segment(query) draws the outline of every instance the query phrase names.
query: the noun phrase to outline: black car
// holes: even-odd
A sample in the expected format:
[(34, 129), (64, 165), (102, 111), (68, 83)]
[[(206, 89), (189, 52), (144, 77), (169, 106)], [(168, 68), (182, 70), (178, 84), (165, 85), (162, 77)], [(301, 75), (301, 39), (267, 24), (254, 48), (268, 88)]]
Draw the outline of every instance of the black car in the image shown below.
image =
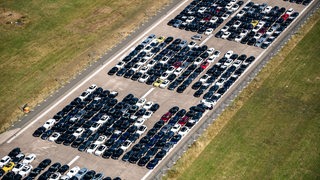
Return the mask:
[(193, 96), (195, 97), (199, 97), (203, 94), (204, 90), (202, 89), (200, 89), (196, 91)]
[(109, 149), (105, 151), (102, 155), (103, 158), (106, 159), (111, 158), (109, 157), (113, 154), (114, 150), (113, 149)]
[(48, 166), (50, 165), (52, 161), (50, 160), (52, 159), (45, 159), (39, 163), (38, 168), (41, 168), (39, 169), (43, 170)]
[(43, 169), (38, 166), (39, 167), (34, 168), (30, 173), (28, 176), (32, 178), (34, 178), (40, 174)]
[(126, 68), (122, 68), (118, 71), (117, 71), (116, 75), (118, 76), (122, 76), (126, 73), (127, 69)]
[(184, 91), (187, 87), (187, 86), (183, 84), (181, 85), (177, 88), (177, 92), (179, 93), (183, 93)]
[(19, 147), (17, 147), (13, 149), (9, 152), (8, 156), (11, 158), (14, 158), (16, 156), (20, 153), (21, 153), (21, 151)]
[(133, 153), (133, 151), (128, 151), (127, 154), (126, 152), (122, 158), (123, 161), (127, 162)]
[(145, 156), (143, 157), (139, 160), (137, 164), (140, 166), (144, 166), (150, 161), (150, 157), (147, 157)]
[(160, 105), (156, 103), (154, 104), (153, 104), (149, 110), (153, 112), (157, 111), (160, 107)]
[(87, 171), (86, 173), (81, 179), (85, 180), (90, 179), (91, 179), (95, 176), (96, 172), (93, 170), (89, 170), (91, 171)]
[(130, 70), (128, 71), (124, 74), (124, 78), (129, 78), (134, 74), (134, 70)]
[(63, 145), (68, 146), (74, 141), (76, 140), (76, 137), (72, 135), (70, 136), (69, 137), (69, 138), (63, 142)]
[(66, 164), (62, 166), (58, 169), (57, 173), (58, 171), (60, 174), (64, 174), (65, 172), (69, 170), (69, 165)]
[(111, 157), (111, 158), (116, 160), (123, 154), (124, 150), (120, 148), (116, 150), (115, 150)]
[(119, 70), (118, 67), (114, 67), (112, 68), (108, 71), (108, 75), (113, 75)]
[(49, 167), (48, 171), (52, 173), (57, 171), (61, 166), (62, 165), (58, 162), (57, 162), (53, 164)]
[(34, 131), (33, 135), (34, 137), (38, 137), (42, 135), (42, 132), (43, 134), (46, 130), (46, 128), (42, 127), (40, 127)]
[(158, 159), (154, 159), (152, 160), (148, 163), (146, 167), (148, 168), (146, 169), (154, 169), (154, 167), (158, 164), (159, 160)]

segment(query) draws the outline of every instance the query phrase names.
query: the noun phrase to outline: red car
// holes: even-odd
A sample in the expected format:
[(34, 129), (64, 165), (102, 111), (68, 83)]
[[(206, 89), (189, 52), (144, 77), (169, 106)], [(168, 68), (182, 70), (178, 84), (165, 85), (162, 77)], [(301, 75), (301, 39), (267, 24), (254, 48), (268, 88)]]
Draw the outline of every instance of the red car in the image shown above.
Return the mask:
[(206, 69), (210, 64), (210, 63), (206, 61), (202, 63), (201, 63), (200, 67), (203, 69)]
[(285, 14), (280, 17), (285, 21), (289, 18), (290, 15), (289, 14)]
[(161, 121), (162, 119), (165, 123), (166, 122), (172, 117), (172, 113), (168, 112), (164, 114), (161, 118)]
[(182, 64), (182, 62), (178, 61), (179, 62), (175, 62), (173, 65), (176, 69), (180, 67)]
[(182, 127), (183, 126), (187, 123), (190, 118), (191, 117), (185, 116), (183, 118), (178, 121), (178, 125), (179, 123)]

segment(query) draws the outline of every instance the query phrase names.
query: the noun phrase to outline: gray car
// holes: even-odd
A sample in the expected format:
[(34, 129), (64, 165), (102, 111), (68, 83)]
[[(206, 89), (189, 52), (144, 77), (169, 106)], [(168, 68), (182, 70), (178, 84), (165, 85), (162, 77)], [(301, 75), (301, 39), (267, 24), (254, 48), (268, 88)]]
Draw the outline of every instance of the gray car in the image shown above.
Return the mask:
[(81, 179), (86, 173), (88, 170), (87, 168), (81, 168), (77, 173), (75, 176), (77, 179)]

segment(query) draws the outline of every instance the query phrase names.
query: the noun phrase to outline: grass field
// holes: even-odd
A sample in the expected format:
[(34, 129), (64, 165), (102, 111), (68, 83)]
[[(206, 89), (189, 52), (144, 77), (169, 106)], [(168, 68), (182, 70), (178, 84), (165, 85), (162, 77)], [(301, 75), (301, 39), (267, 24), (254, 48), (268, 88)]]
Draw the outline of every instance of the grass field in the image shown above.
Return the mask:
[[(190, 179), (307, 179), (320, 179), (320, 98), (319, 94), (320, 86), (319, 60), (320, 54), (319, 48), (320, 18), (319, 11), (312, 19), (288, 44), (267, 66), (249, 86), (240, 95), (235, 101), (216, 121), (206, 132), (187, 152), (168, 173), (164, 179), (179, 179), (183, 180)], [(299, 37), (306, 35), (300, 42)]]
[(169, 0), (160, 1), (146, 0), (111, 0), (105, 1), (101, 0), (95, 1), (82, 0), (72, 1), (65, 0), (45, 1), (40, 0), (38, 1), (0, 1), (0, 80), (1, 84), (0, 89), (0, 132), (7, 128), (11, 123), (19, 118), (23, 114), (18, 108), (27, 103), (32, 107), (48, 96), (96, 59), (103, 53), (119, 42), (134, 30), (138, 28), (142, 22), (153, 15), (166, 4), (169, 3)]

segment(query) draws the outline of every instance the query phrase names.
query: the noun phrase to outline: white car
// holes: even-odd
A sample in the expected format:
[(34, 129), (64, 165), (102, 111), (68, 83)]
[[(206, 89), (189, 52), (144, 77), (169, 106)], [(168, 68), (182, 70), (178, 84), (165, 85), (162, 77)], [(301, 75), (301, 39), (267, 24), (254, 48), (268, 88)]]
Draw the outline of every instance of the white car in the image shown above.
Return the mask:
[(140, 109), (146, 102), (146, 98), (140, 98), (136, 104), (136, 107), (137, 105)]
[(129, 140), (125, 140), (127, 141), (123, 142), (120, 148), (125, 151), (131, 146), (132, 142)]
[(210, 63), (214, 62), (214, 61), (216, 58), (216, 56), (211, 56), (207, 58), (206, 61)]
[(94, 133), (102, 126), (102, 124), (96, 123), (94, 123), (89, 129)]
[(154, 55), (154, 53), (150, 52), (145, 56), (144, 55), (143, 59), (150, 60)]
[(32, 165), (26, 165), (21, 169), (23, 170), (19, 171), (19, 173), (22, 177), (23, 178), (29, 175), (32, 169), (33, 169)]
[(143, 123), (147, 120), (144, 118), (141, 118), (137, 119), (137, 120), (134, 124), (134, 126), (137, 126), (138, 128), (143, 125)]
[(286, 13), (286, 14), (290, 15), (294, 12), (293, 8), (291, 8), (287, 10)]
[(96, 84), (92, 84), (86, 91), (91, 93), (97, 89), (97, 85)]
[(201, 82), (205, 82), (212, 76), (207, 75), (209, 74), (205, 74), (198, 80)]
[(21, 163), (17, 163), (19, 164), (16, 164), (12, 170), (15, 174), (17, 174), (22, 170), (25, 165), (26, 164)]
[(204, 13), (205, 12), (207, 8), (205, 7), (200, 7), (198, 11), (200, 13)]
[(138, 82), (143, 83), (145, 83), (149, 77), (149, 75), (147, 74), (143, 74), (138, 80)]
[(223, 65), (228, 66), (230, 66), (233, 62), (233, 60), (231, 59), (227, 59), (224, 63)]
[(229, 3), (224, 7), (227, 8), (229, 11), (233, 5), (233, 3)]
[(143, 105), (143, 107), (144, 109), (149, 110), (152, 106), (154, 103), (155, 102), (149, 101), (147, 102)]
[(194, 62), (195, 65), (198, 65), (202, 63), (203, 61), (204, 60), (200, 57), (196, 58), (196, 60)]
[(225, 79), (224, 78), (220, 78), (216, 83), (216, 85), (217, 85), (221, 88), (224, 84), (225, 83)]
[(227, 31), (225, 32), (224, 33), (221, 37), (223, 39), (227, 39), (231, 34), (232, 33)]
[(216, 103), (217, 102), (208, 99), (204, 99), (199, 102), (209, 108), (213, 108), (213, 107)]
[(87, 150), (86, 151), (87, 153), (92, 154), (95, 152), (98, 147), (98, 145), (96, 144), (91, 144)]
[(167, 57), (163, 57), (159, 62), (163, 64), (166, 64), (169, 60), (171, 58)]
[(233, 64), (233, 66), (238, 67), (242, 64), (242, 61), (240, 60), (235, 60)]
[(0, 168), (1, 168), (7, 164), (11, 161), (11, 158), (8, 156), (4, 156), (0, 161)]
[(240, 42), (243, 38), (243, 36), (239, 35), (237, 37), (236, 35), (235, 42)]
[(233, 12), (239, 9), (239, 5), (238, 4), (234, 4), (231, 8), (231, 12), (232, 10)]
[(69, 180), (70, 178), (70, 177), (66, 175), (62, 175), (60, 178), (60, 180)]
[(135, 64), (131, 69), (132, 70), (135, 72), (139, 70), (139, 68), (143, 65), (139, 64)]
[(182, 73), (183, 69), (183, 68), (180, 67), (178, 68), (174, 71), (174, 74), (178, 76), (179, 75)]
[(231, 15), (226, 13), (221, 17), (223, 20), (229, 19), (227, 18)]
[(187, 127), (185, 126), (183, 127), (182, 127), (178, 133), (179, 134), (182, 136), (183, 136), (189, 132), (191, 130)]
[(100, 145), (96, 150), (94, 153), (96, 156), (100, 156), (104, 153), (107, 148), (106, 145)]
[(104, 135), (100, 135), (96, 141), (95, 140), (94, 144), (100, 145), (106, 142), (107, 138), (108, 137)]
[(141, 136), (147, 129), (147, 126), (143, 125), (141, 126), (140, 126), (136, 132), (137, 133)]
[(219, 18), (215, 16), (213, 16), (210, 20), (211, 23), (216, 23), (217, 22)]
[(110, 91), (110, 94), (108, 95), (113, 95), (111, 96), (115, 97), (119, 94), (118, 93), (117, 91)]
[(196, 42), (194, 41), (190, 41), (188, 45), (189, 48), (193, 48), (196, 44)]
[(149, 67), (147, 66), (142, 66), (140, 70), (138, 71), (144, 74), (145, 73), (149, 70)]
[(53, 142), (58, 139), (61, 135), (60, 133), (56, 132), (55, 132), (47, 139), (51, 142)]
[(77, 174), (77, 173), (80, 169), (80, 167), (76, 166), (74, 167), (68, 171), (66, 175), (71, 178), (73, 176)]
[(230, 51), (227, 51), (225, 55), (224, 56), (224, 57), (229, 58), (233, 55), (233, 51), (232, 50), (228, 50)]
[(213, 33), (213, 28), (210, 28), (206, 29), (205, 33), (203, 34), (208, 35), (209, 35)]
[(81, 128), (77, 128), (75, 132), (74, 131), (73, 136), (75, 136), (77, 138), (82, 135), (85, 130), (86, 129), (79, 127)]
[(102, 124), (106, 123), (110, 118), (108, 115), (103, 115), (97, 122), (97, 123)]
[(49, 178), (49, 180), (59, 180), (61, 176), (62, 175), (58, 172), (54, 172), (56, 173), (51, 174)]
[(237, 14), (236, 16), (238, 17), (242, 17), (245, 13), (246, 15), (246, 11), (242, 10), (238, 13)]
[(220, 30), (223, 32), (227, 32), (229, 28), (229, 26), (225, 26)]
[(146, 119), (149, 119), (153, 114), (153, 112), (151, 111), (146, 111), (144, 115), (142, 117)]
[(24, 164), (29, 164), (36, 159), (36, 155), (34, 154), (28, 154), (30, 155), (26, 156), (22, 162)]
[(272, 6), (268, 6), (261, 12), (267, 14), (268, 13), (272, 10)]
[(215, 50), (214, 48), (209, 48), (209, 50), (208, 48), (206, 52), (210, 55), (212, 55)]
[(190, 22), (194, 21), (195, 17), (193, 16), (189, 16), (186, 20), (187, 23), (192, 23)]
[(162, 80), (164, 80), (168, 78), (170, 74), (165, 72), (160, 76), (161, 81)]
[(150, 60), (146, 66), (149, 68), (152, 68), (157, 62), (158, 61), (152, 60), (151, 61)]
[(123, 68), (125, 64), (125, 62), (121, 61), (117, 63), (115, 67), (117, 67), (119, 69)]
[(219, 50), (215, 50), (215, 51), (212, 56), (217, 57), (219, 57), (221, 53)]
[(51, 129), (54, 125), (56, 122), (56, 120), (54, 119), (50, 119), (48, 120), (44, 123), (43, 127), (47, 129), (45, 130)]
[(171, 129), (171, 131), (175, 133), (179, 131), (181, 127), (181, 125), (177, 123), (177, 124), (174, 125)]
[(168, 80), (164, 80), (159, 86), (159, 87), (164, 89), (165, 88), (169, 85), (170, 81)]
[(175, 67), (174, 66), (170, 66), (165, 72), (169, 74), (171, 74), (175, 71)]
[(235, 28), (241, 27), (239, 26), (243, 23), (241, 21), (237, 20), (233, 25), (234, 29)]
[(92, 93), (85, 91), (78, 97), (82, 100), (82, 101), (86, 98)]

